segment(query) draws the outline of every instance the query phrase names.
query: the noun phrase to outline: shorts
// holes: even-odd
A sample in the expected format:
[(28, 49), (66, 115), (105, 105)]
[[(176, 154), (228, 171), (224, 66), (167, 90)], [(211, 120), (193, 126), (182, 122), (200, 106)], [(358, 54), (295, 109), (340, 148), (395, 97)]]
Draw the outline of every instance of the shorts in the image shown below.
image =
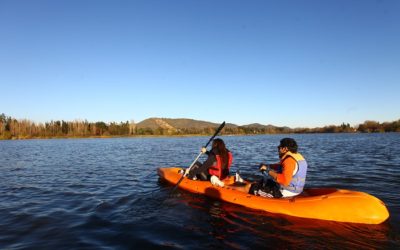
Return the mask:
[(252, 184), (249, 190), (249, 194), (251, 194), (264, 197), (275, 198), (281, 198), (282, 194), (280, 190), (280, 185), (274, 181), (270, 179), (266, 179), (262, 178), (259, 182), (255, 183)]

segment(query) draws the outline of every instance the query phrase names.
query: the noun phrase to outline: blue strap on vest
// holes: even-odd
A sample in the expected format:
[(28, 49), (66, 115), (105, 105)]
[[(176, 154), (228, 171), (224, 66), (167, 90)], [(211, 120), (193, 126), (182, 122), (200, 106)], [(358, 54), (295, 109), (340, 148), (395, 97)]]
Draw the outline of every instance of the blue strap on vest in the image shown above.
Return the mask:
[(308, 165), (306, 161), (305, 160), (301, 160), (297, 161), (294, 157), (290, 156), (287, 157), (291, 157), (296, 160), (298, 168), (296, 173), (293, 176), (291, 181), (288, 186), (281, 186), (283, 190), (284, 189), (294, 193), (298, 193), (298, 194), (302, 192), (305, 184), (305, 182), (307, 171)]

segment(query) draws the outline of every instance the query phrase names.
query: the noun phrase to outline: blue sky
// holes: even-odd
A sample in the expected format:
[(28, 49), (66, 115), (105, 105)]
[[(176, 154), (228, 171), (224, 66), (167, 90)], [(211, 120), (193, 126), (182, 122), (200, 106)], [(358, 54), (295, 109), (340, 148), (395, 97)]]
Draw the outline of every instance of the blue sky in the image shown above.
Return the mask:
[(355, 125), (367, 120), (392, 121), (400, 119), (400, 1), (337, 0), (333, 1), (201, 1), (197, 0), (167, 1), (102, 1), (96, 0), (40, 1), (0, 0), (0, 87), (1, 99), (0, 112), (19, 119), (26, 118), (37, 122), (82, 119), (108, 122), (133, 120), (137, 122), (150, 117), (191, 118), (219, 123), (223, 120), (240, 125), (257, 123), (296, 127), (315, 127), (345, 122)]

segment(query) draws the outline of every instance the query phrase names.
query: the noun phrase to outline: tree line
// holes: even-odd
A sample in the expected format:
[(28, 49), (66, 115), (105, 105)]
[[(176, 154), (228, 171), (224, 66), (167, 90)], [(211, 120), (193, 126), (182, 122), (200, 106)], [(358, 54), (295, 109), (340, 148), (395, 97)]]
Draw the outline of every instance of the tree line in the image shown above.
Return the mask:
[[(4, 113), (0, 115), (0, 139), (19, 139), (42, 138), (61, 138), (102, 137), (133, 136), (152, 135), (156, 136), (203, 135), (209, 135), (214, 133), (215, 127), (201, 128), (183, 128), (177, 129), (155, 128), (157, 129), (139, 127), (132, 121), (121, 122), (119, 123), (113, 122), (109, 123), (101, 122), (89, 122), (86, 120), (66, 121), (62, 120), (53, 121), (42, 123), (38, 123), (25, 119), (20, 120), (7, 116)], [(267, 126), (263, 127), (233, 126), (224, 128), (221, 134), (226, 135), (274, 134), (303, 133), (351, 133), (360, 132), (365, 133), (388, 132), (400, 132), (400, 119), (393, 122), (386, 122), (382, 123), (375, 121), (366, 121), (354, 128), (348, 124), (343, 123), (338, 126), (332, 125), (319, 128), (295, 128)]]

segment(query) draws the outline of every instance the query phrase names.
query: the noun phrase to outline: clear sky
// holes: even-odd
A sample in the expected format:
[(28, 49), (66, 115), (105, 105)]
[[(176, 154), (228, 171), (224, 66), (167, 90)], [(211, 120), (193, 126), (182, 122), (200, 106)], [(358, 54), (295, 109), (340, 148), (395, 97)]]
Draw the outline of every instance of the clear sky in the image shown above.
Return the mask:
[(339, 0), (311, 1), (180, 0), (107, 1), (93, 0), (33, 0), (0, 0), (0, 112), (18, 119), (26, 118), (38, 122), (54, 120), (122, 121), (133, 120), (137, 122), (150, 117), (185, 118), (204, 120), (219, 123), (223, 120), (240, 125), (255, 123), (294, 127), (313, 127), (345, 123), (356, 125), (366, 120), (391, 121), (400, 119), (400, 1)]

